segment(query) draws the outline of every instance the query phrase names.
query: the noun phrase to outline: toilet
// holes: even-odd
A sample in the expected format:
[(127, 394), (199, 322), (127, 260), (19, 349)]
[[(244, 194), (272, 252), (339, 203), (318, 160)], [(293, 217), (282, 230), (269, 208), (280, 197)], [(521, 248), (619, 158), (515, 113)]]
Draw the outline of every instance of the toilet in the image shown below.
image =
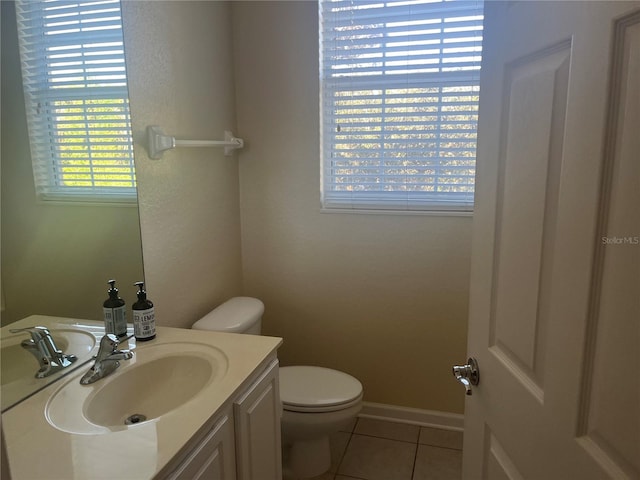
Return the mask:
[[(327, 368), (314, 366), (286, 366), (279, 369), (280, 398), (283, 406), (282, 425), (283, 454), (285, 475), (301, 478), (308, 478), (320, 475), (329, 470), (331, 461), (330, 457), (329, 436), (347, 426), (361, 410), (363, 393), (362, 384), (355, 378), (343, 372)], [(261, 324), (264, 305), (260, 300), (249, 297), (234, 297), (213, 310), (192, 325), (192, 329), (261, 335)]]

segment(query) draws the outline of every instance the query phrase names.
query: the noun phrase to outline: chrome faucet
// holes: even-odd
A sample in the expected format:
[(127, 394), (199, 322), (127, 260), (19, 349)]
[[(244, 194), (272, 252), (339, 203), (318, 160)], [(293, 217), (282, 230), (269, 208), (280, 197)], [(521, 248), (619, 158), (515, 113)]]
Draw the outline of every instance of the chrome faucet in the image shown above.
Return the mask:
[(10, 329), (10, 333), (28, 333), (32, 339), (22, 341), (21, 346), (34, 355), (40, 366), (39, 370), (35, 374), (35, 378), (44, 378), (69, 366), (77, 360), (76, 356), (72, 354), (64, 354), (62, 350), (58, 349), (49, 331), (46, 327), (39, 326), (16, 329)]
[(98, 380), (107, 376), (116, 370), (120, 364), (119, 360), (130, 360), (133, 356), (133, 352), (129, 350), (118, 350), (119, 343), (128, 339), (129, 337), (119, 340), (114, 334), (105, 334), (102, 338), (100, 342), (99, 350), (95, 358), (95, 363), (83, 376), (79, 382), (83, 385), (91, 384)]

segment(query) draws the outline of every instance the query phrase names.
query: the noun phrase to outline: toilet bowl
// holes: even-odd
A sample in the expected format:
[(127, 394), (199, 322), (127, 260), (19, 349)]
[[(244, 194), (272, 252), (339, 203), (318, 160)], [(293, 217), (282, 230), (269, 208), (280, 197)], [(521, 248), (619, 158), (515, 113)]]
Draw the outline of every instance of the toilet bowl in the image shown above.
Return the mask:
[[(362, 384), (355, 378), (343, 372), (327, 368), (314, 366), (286, 366), (279, 369), (280, 398), (283, 408), (282, 419), (283, 463), (285, 475), (301, 478), (308, 478), (324, 474), (330, 467), (330, 457), (329, 436), (347, 426), (361, 410), (363, 393)], [(194, 329), (255, 334), (261, 334), (261, 322), (264, 306), (260, 300), (249, 297), (234, 297), (210, 312), (191, 327)]]
[(329, 470), (331, 461), (330, 454), (329, 436), (348, 426), (362, 408), (362, 385), (357, 379), (345, 373), (327, 368), (311, 366), (289, 366), (280, 368), (280, 393), (283, 406), (282, 425), (282, 434), (285, 451), (285, 472), (289, 469), (294, 476), (305, 478), (317, 476)]

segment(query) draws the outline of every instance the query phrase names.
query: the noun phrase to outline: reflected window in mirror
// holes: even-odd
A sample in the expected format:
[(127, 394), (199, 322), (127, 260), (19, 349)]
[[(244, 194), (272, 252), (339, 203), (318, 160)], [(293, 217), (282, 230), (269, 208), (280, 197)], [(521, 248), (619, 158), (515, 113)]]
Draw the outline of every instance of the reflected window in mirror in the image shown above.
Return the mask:
[(42, 200), (119, 203), (136, 203), (136, 185), (120, 4), (119, 0), (88, 0), (80, 3), (57, 0), (40, 1), (17, 0), (16, 7), (20, 52), (32, 162), (37, 197)]

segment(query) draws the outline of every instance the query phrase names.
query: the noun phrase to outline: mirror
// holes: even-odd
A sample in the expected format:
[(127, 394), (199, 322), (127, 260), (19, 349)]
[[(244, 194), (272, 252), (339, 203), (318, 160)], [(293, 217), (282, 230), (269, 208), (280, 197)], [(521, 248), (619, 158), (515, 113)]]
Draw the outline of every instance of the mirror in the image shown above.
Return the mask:
[(2, 277), (1, 290), (2, 304), (1, 325), (5, 326), (33, 314), (97, 320), (102, 320), (102, 304), (107, 297), (107, 280), (115, 278), (121, 295), (129, 307), (136, 299), (134, 282), (143, 280), (142, 249), (137, 204), (125, 205), (51, 204), (36, 200), (31, 161), (19, 56), (14, 2), (2, 1), (1, 6), (1, 86), (2, 104), (1, 133), (1, 243)]

